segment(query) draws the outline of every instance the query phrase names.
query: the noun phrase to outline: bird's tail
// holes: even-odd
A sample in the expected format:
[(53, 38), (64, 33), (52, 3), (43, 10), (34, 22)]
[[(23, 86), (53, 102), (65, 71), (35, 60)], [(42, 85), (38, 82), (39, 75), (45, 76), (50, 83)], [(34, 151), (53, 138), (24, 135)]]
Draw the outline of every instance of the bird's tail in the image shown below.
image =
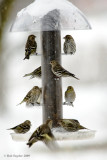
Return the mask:
[(27, 144), (29, 147), (29, 148), (34, 144), (32, 142), (28, 142)]
[(29, 55), (26, 55), (24, 59), (22, 60), (29, 59)]
[(84, 127), (85, 126), (79, 125), (79, 129), (88, 129)]
[(32, 75), (32, 73), (28, 73), (30, 74), (26, 74), (22, 77), (26, 77)]
[(21, 105), (24, 101), (25, 100), (22, 101), (18, 104), (15, 106)]
[(12, 130), (12, 128), (8, 128), (10, 129), (5, 129), (8, 130)]
[(74, 75), (75, 74), (69, 73), (69, 74), (70, 76), (78, 80), (81, 80)]

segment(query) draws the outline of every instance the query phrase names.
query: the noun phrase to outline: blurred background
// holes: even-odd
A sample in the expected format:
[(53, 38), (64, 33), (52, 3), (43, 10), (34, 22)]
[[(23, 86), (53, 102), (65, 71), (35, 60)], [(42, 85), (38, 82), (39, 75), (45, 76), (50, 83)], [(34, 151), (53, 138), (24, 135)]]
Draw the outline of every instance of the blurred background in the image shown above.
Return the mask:
[[(62, 54), (63, 52), (63, 44), (64, 42), (63, 37), (67, 34), (71, 34), (74, 38), (76, 42), (77, 48), (76, 54), (72, 56), (68, 55), (66, 56), (62, 56), (62, 64), (65, 68), (73, 73), (80, 78), (80, 82), (75, 80), (76, 79), (66, 78), (62, 80), (63, 88), (63, 95), (68, 85), (72, 85), (74, 87), (76, 94), (76, 99), (74, 103), (74, 109), (70, 106), (63, 106), (63, 118), (71, 118), (78, 119), (82, 125), (93, 130), (98, 131), (94, 140), (79, 141), (75, 141), (59, 142), (59, 144), (62, 149), (58, 153), (54, 153), (54, 157), (50, 156), (53, 154), (41, 143), (36, 143), (30, 150), (24, 143), (12, 141), (11, 137), (6, 129), (14, 126), (21, 123), (27, 119), (31, 120), (32, 124), (33, 124), (31, 132), (36, 128), (42, 123), (42, 107), (26, 108), (24, 103), (20, 106), (16, 106), (24, 97), (29, 90), (35, 85), (41, 86), (41, 80), (34, 78), (36, 79), (29, 80), (29, 78), (23, 78), (24, 74), (28, 73), (32, 71), (41, 65), (41, 56), (32, 56), (29, 61), (23, 61), (24, 56), (24, 52), (26, 40), (28, 36), (31, 32), (10, 32), (11, 26), (15, 19), (17, 12), (28, 5), (34, 1), (32, 0), (0, 0), (0, 124), (1, 128), (0, 135), (0, 139), (2, 147), (0, 147), (0, 159), (6, 159), (5, 155), (10, 154), (27, 154), (31, 156), (26, 159), (31, 159), (35, 158), (40, 159), (57, 159), (61, 158), (63, 160), (65, 156), (68, 158), (83, 160), (93, 159), (96, 160), (102, 159), (105, 160), (107, 159), (106, 148), (107, 150), (107, 126), (106, 128), (107, 120), (107, 61), (107, 0), (72, 0), (71, 2), (79, 8), (86, 16), (92, 26), (92, 30), (88, 30), (64, 31), (61, 32), (62, 42)], [(41, 51), (40, 34), (38, 33), (31, 33), (37, 36), (38, 47), (37, 52), (40, 53)], [(64, 102), (64, 96), (63, 99)]]

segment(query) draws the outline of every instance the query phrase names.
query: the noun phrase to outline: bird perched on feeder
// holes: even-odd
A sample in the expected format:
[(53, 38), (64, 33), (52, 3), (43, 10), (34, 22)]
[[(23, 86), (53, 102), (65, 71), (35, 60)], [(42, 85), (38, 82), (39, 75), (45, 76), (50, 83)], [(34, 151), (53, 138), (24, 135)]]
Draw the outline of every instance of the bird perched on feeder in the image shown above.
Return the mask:
[(61, 127), (65, 129), (67, 131), (71, 131), (72, 132), (77, 131), (81, 129), (88, 129), (84, 127), (80, 125), (80, 124), (77, 120), (73, 119), (60, 119), (58, 122), (59, 127)]
[(75, 101), (76, 95), (74, 88), (72, 86), (68, 86), (66, 91), (65, 92), (65, 100), (64, 104), (72, 105), (73, 107), (73, 102)]
[(36, 77), (39, 78), (41, 78), (41, 66), (39, 67), (32, 72), (24, 75), (24, 77), (28, 76), (32, 76), (29, 78), (32, 79)]
[(72, 36), (71, 35), (67, 35), (64, 37), (65, 41), (63, 47), (64, 53), (67, 54), (74, 54), (76, 51), (76, 44)]
[(37, 55), (36, 51), (37, 47), (37, 44), (35, 40), (36, 36), (34, 35), (29, 35), (26, 43), (25, 50), (25, 56), (24, 60), (27, 59), (29, 59), (30, 55), (36, 53)]
[(41, 94), (42, 91), (40, 90), (42, 89), (37, 86), (34, 86), (27, 94), (24, 98), (21, 103), (17, 104), (19, 105), (25, 102), (26, 102), (27, 107), (28, 106), (31, 105), (35, 106), (33, 105), (40, 105), (39, 101), (38, 103), (38, 97), (39, 99), (42, 93)]
[(57, 61), (54, 60), (50, 62), (51, 66), (51, 69), (54, 75), (59, 79), (61, 77), (72, 77), (78, 80), (79, 80), (76, 76), (63, 68)]
[[(56, 147), (55, 140), (55, 138), (51, 131), (51, 129), (49, 123), (49, 121), (47, 125), (47, 123), (45, 124), (43, 124), (37, 128), (31, 136), (27, 144), (30, 148), (35, 142), (39, 141), (43, 141), (46, 145), (47, 146), (52, 149), (52, 148)], [(52, 122), (51, 120), (50, 123)]]
[(22, 134), (26, 133), (30, 130), (31, 126), (31, 122), (28, 120), (26, 120), (26, 121), (12, 128), (11, 128), (7, 130), (12, 130), (16, 133)]

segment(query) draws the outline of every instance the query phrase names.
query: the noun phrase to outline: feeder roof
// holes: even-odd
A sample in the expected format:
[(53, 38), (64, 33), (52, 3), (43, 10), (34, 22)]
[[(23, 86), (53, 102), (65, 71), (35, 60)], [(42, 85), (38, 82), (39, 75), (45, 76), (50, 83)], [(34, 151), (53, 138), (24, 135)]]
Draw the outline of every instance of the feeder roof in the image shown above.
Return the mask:
[[(82, 12), (70, 2), (67, 0), (35, 0), (33, 3), (28, 6), (17, 13), (17, 15), (16, 19), (11, 28), (11, 31), (43, 31), (60, 30), (68, 30), (91, 29), (91, 27), (88, 21)], [(45, 23), (43, 23), (43, 22), (45, 18)]]

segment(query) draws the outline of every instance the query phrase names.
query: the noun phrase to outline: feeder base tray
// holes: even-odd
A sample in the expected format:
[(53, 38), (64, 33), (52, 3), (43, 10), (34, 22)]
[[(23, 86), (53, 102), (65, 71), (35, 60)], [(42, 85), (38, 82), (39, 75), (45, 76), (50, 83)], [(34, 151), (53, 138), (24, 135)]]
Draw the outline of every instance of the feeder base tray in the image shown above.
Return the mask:
[[(58, 140), (85, 140), (94, 138), (95, 136), (96, 131), (92, 130), (83, 129), (75, 132), (70, 132), (66, 131), (62, 128), (54, 128), (53, 127), (52, 132), (54, 135), (57, 141)], [(28, 132), (30, 133), (22, 134), (11, 133), (11, 136), (14, 141), (20, 141), (25, 142), (23, 141), (28, 141), (28, 140), (32, 134), (33, 133)]]

